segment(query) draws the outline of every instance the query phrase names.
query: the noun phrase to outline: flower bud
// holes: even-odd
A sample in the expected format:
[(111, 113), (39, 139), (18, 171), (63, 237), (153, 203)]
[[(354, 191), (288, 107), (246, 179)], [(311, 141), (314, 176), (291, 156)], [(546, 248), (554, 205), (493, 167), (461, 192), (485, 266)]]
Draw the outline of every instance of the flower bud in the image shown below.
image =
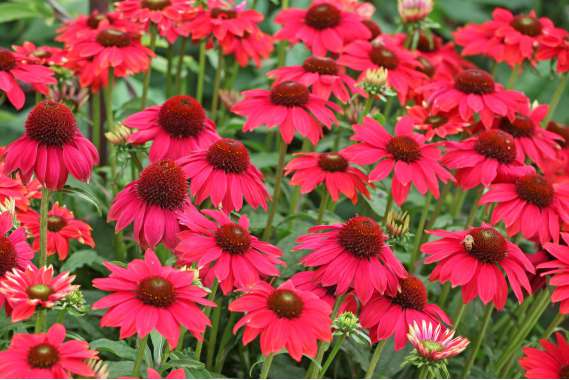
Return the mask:
[(409, 232), (410, 220), (409, 214), (406, 211), (402, 212), (394, 210), (390, 210), (387, 216), (386, 221), (386, 228), (389, 234), (393, 238), (400, 238), (405, 236)]
[(398, 9), (402, 22), (406, 24), (411, 23), (415, 23), (419, 22), (423, 20), (430, 14), (433, 9), (434, 4), (433, 0), (398, 0)]
[(132, 130), (120, 123), (115, 125), (111, 131), (105, 133), (105, 136), (110, 143), (114, 145), (119, 145), (126, 144), (129, 136), (132, 134)]
[(358, 81), (358, 86), (364, 89), (370, 96), (379, 97), (385, 94), (387, 88), (388, 70), (382, 67), (377, 67), (379, 68), (366, 69), (364, 78), (359, 82)]

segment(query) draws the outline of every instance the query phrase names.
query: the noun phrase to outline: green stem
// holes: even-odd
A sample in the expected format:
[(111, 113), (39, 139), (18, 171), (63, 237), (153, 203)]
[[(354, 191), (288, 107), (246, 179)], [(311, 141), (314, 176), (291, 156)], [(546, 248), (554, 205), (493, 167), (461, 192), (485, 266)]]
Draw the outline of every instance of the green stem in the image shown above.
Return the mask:
[(383, 340), (377, 344), (372, 356), (369, 366), (365, 374), (365, 379), (370, 379), (374, 376), (375, 370), (378, 364), (381, 357), (382, 352), (387, 342), (387, 340)]
[(383, 222), (385, 223), (387, 220), (388, 215), (392, 208), (393, 204), (393, 196), (391, 191), (389, 191), (387, 201), (385, 212), (383, 216)]
[[(300, 186), (295, 186), (291, 197), (290, 204), (290, 214), (293, 215), (297, 214), (299, 208), (302, 204), (301, 199), (301, 191)], [(311, 150), (312, 145), (308, 139), (303, 139), (303, 143), (301, 148), (301, 152), (307, 152)], [(273, 136), (270, 133), (269, 136)]]
[(205, 77), (206, 53), (206, 43), (205, 39), (200, 41), (199, 48), (199, 59), (198, 64), (199, 62), (198, 76), (196, 96), (196, 100), (201, 103), (203, 96), (204, 81)]
[(451, 289), (451, 285), (449, 281), (442, 286), (442, 287), (440, 295), (437, 303), (440, 307), (444, 309), (445, 304)]
[(273, 359), (275, 355), (276, 354), (272, 353), (270, 355), (266, 357), (263, 363), (263, 365), (260, 376), (260, 379), (267, 379)]
[(518, 65), (517, 65), (513, 67), (509, 78), (507, 84), (507, 88), (510, 89), (514, 88), (519, 74), (519, 69)]
[[(284, 66), (286, 59), (287, 46), (287, 42), (283, 40), (279, 43), (278, 50), (277, 63), (277, 67), (281, 67)], [(288, 8), (289, 6), (289, 0), (282, 0), (281, 3), (281, 9), (283, 10)]]
[(556, 316), (551, 322), (546, 329), (545, 333), (544, 334), (544, 339), (548, 339), (552, 334), (557, 327), (565, 320), (566, 316), (566, 315), (561, 314), (557, 314)]
[(346, 337), (345, 335), (342, 335), (336, 339), (335, 340), (331, 351), (321, 369), (317, 377), (318, 378), (323, 378), (339, 351)]
[(462, 302), (460, 302), (460, 306), (457, 311), (454, 320), (453, 328), (456, 330), (454, 331), (458, 330), (458, 326), (459, 327), (464, 315), (464, 313), (468, 305)]
[(182, 41), (180, 47), (176, 70), (175, 93), (180, 95), (182, 80), (182, 72), (187, 42), (189, 38), (183, 38), (182, 36)]
[(206, 365), (209, 370), (213, 369), (214, 360), (214, 356), (216, 347), (219, 325), (221, 316), (222, 307), (221, 306), (221, 302), (219, 302), (217, 307), (214, 309), (212, 319), (212, 324), (209, 335), (208, 339), (207, 352), (207, 358)]
[(283, 177), (283, 172), (287, 148), (287, 145), (279, 134), (278, 136), (279, 154), (276, 171), (276, 175), (272, 200), (269, 213), (264, 231), (263, 230), (262, 240), (267, 241), (269, 240), (271, 236), (272, 226), (276, 213), (278, 206), (278, 202), (282, 192), (281, 185)]
[(48, 222), (48, 213), (49, 207), (50, 191), (46, 187), (42, 188), (40, 208), (40, 266), (47, 266), (47, 244)]
[(420, 248), (421, 243), (423, 238), (424, 230), (431, 203), (433, 198), (431, 194), (427, 192), (426, 198), (425, 205), (422, 212), (417, 231), (415, 238), (414, 247), (412, 251), (411, 259), (409, 264), (410, 272), (414, 272), (416, 263), (418, 259)]
[(138, 338), (137, 350), (136, 353), (135, 360), (133, 368), (132, 375), (134, 378), (138, 378), (140, 375), (140, 371), (145, 352), (147, 346), (147, 342), (149, 337), (149, 333), (143, 338)]
[(555, 111), (565, 91), (565, 88), (569, 79), (569, 74), (564, 74), (566, 75), (562, 75), (560, 79), (552, 97), (549, 104), (549, 110), (548, 114), (543, 123), (543, 127), (546, 127), (553, 117), (554, 117)]
[[(325, 353), (329, 347), (329, 344), (323, 341), (319, 342), (317, 354), (315, 359), (311, 363), (307, 371), (306, 370), (305, 378), (314, 378), (314, 376), (318, 376), (319, 371), (316, 365), (321, 363)], [(334, 321), (343, 302), (345, 298), (345, 293), (337, 297), (333, 308), (331, 316), (331, 320)]]
[(171, 96), (172, 79), (173, 63), (173, 57), (174, 47), (172, 44), (168, 44), (167, 51), (167, 60), (166, 81), (166, 96), (169, 97)]
[[(152, 67), (150, 62), (148, 69), (144, 74), (143, 81), (143, 90), (141, 98), (141, 109), (145, 108), (149, 90), (150, 84), (150, 80)], [(154, 52), (155, 51), (157, 35), (156, 29), (152, 25), (149, 29), (150, 37), (150, 44), (149, 48)]]
[(35, 333), (40, 333), (45, 331), (46, 319), (47, 314), (47, 310), (42, 308), (38, 310), (36, 314)]
[(219, 92), (222, 75), (224, 64), (224, 57), (223, 52), (221, 46), (218, 49), (218, 56), (216, 72), (215, 71), (214, 85), (212, 99), (211, 111), (210, 116), (215, 120), (217, 115), (216, 114), (218, 108), (219, 102)]
[(65, 319), (66, 312), (65, 309), (62, 309), (58, 311), (56, 318), (56, 323), (58, 323), (63, 324)]
[(326, 190), (321, 200), (318, 215), (318, 216), (316, 224), (319, 225), (321, 224), (323, 220), (324, 214), (328, 206), (328, 204), (330, 200), (330, 196)]
[(496, 373), (501, 373), (508, 363), (513, 355), (519, 348), (523, 341), (531, 331), (549, 304), (551, 291), (549, 290), (542, 290), (537, 296), (531, 308), (531, 311), (523, 323), (516, 330), (517, 334), (509, 339), (510, 343), (499, 358), (496, 365)]
[(494, 307), (492, 303), (485, 306), (485, 310), (484, 315), (482, 321), (482, 327), (475, 339), (475, 341), (467, 360), (463, 370), (461, 378), (467, 379), (469, 375), (473, 365), (475, 361), (479, 350), (484, 339), (490, 323), (491, 321), (492, 312)]
[(471, 206), (470, 212), (467, 218), (466, 225), (465, 223), (465, 228), (470, 228), (475, 221), (477, 215), (479, 210), (478, 205), (478, 203), (483, 193), (484, 189), (483, 187), (480, 187), (477, 191), (473, 202)]
[[(107, 132), (112, 132), (114, 129), (113, 99), (113, 85), (114, 77), (113, 70), (110, 70), (109, 73), (108, 83), (106, 87), (104, 87), (105, 112), (106, 116), (106, 128)], [(114, 144), (109, 144), (109, 147), (111, 176), (110, 180), (113, 192), (113, 194), (116, 194), (118, 187), (116, 183), (117, 171), (117, 152), (116, 148)]]
[(225, 358), (227, 357), (227, 345), (230, 341), (232, 336), (232, 330), (235, 323), (237, 319), (238, 315), (237, 313), (230, 313), (229, 319), (222, 334), (222, 338), (220, 342), (214, 370), (215, 373), (221, 373), (223, 369), (223, 366), (225, 362)]
[(430, 229), (435, 223), (441, 211), (446, 200), (446, 198), (450, 190), (451, 183), (447, 182), (444, 186), (441, 193), (434, 210), (430, 217), (426, 226), (426, 229)]
[(100, 97), (100, 93), (91, 93), (93, 109), (92, 110), (92, 123), (93, 123), (92, 127), (93, 135), (92, 133), (93, 143), (100, 153), (101, 143), (100, 138), (101, 134), (100, 105), (101, 107)]
[(373, 99), (371, 95), (368, 95), (364, 104), (364, 106), (363, 110), (358, 117), (358, 124), (361, 124), (363, 121), (364, 117), (365, 117), (370, 113), (373, 103)]
[(464, 203), (467, 193), (467, 192), (462, 190), (458, 187), (457, 186), (451, 209), (451, 214), (454, 220), (455, 219), (456, 219), (462, 210), (462, 207)]
[[(200, 361), (202, 349), (203, 349), (203, 340), (201, 341), (198, 340), (195, 351), (194, 352), (194, 359)], [(210, 301), (214, 301), (216, 297), (218, 287), (218, 283), (216, 279), (215, 279), (211, 289), (211, 292), (208, 298)], [(211, 312), (211, 308), (205, 308), (204, 312), (207, 318), (208, 316), (208, 319)]]

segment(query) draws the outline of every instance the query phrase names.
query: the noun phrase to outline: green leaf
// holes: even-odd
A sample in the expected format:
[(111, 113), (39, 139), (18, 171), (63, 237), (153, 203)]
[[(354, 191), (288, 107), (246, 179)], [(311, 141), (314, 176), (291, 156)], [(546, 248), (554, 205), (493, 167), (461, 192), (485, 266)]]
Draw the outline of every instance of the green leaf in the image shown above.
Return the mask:
[(73, 272), (77, 269), (86, 266), (92, 267), (96, 267), (97, 265), (102, 266), (103, 262), (102, 258), (93, 250), (89, 249), (81, 250), (72, 253), (62, 266), (61, 269), (63, 271)]
[(131, 361), (108, 361), (109, 371), (109, 378), (118, 378), (125, 377), (133, 375), (132, 374), (134, 363)]
[(0, 4), (0, 23), (10, 22), (11, 21), (39, 17), (43, 14), (36, 9), (32, 6), (26, 4), (6, 3), (4, 4)]
[(102, 216), (102, 211), (105, 207), (89, 187), (83, 184), (78, 182), (75, 186), (67, 185), (61, 190), (64, 193), (75, 195), (93, 205), (96, 209), (98, 214)]
[(100, 352), (108, 352), (113, 354), (122, 359), (126, 359), (135, 360), (136, 350), (129, 346), (126, 342), (122, 341), (114, 341), (106, 338), (102, 338), (91, 342), (90, 347)]

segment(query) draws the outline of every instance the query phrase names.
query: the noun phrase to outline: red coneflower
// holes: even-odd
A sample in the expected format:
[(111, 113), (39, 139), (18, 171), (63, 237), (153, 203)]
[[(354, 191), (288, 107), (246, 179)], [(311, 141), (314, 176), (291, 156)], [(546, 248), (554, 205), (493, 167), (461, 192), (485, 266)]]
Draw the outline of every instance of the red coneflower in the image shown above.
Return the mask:
[(63, 187), (70, 172), (77, 180), (86, 181), (90, 178), (92, 169), (99, 159), (98, 153), (94, 145), (81, 134), (72, 111), (64, 104), (51, 101), (43, 101), (34, 107), (26, 119), (24, 135), (9, 145), (6, 149), (4, 172), (11, 173), (18, 170), (27, 183), (33, 172), (42, 185), (55, 191)]
[[(551, 298), (552, 302), (560, 302), (560, 314), (569, 314), (569, 281), (567, 281), (569, 273), (569, 247), (565, 245), (550, 243), (546, 243), (542, 246), (549, 254), (553, 256), (551, 260), (539, 264), (537, 268), (542, 270), (541, 276), (545, 276), (552, 275), (548, 283), (555, 288)], [(569, 233), (561, 233), (562, 237), (565, 243), (569, 242)]]
[(531, 347), (527, 347), (523, 349), (524, 356), (520, 359), (519, 363), (524, 370), (526, 378), (531, 379), (553, 379), (558, 378), (563, 379), (569, 377), (569, 345), (566, 339), (561, 332), (555, 333), (556, 344), (544, 339), (539, 340), (543, 350)]
[(232, 107), (231, 111), (248, 119), (242, 129), (247, 132), (264, 125), (270, 128), (278, 127), (284, 141), (288, 144), (293, 140), (296, 131), (316, 145), (322, 136), (322, 125), (330, 129), (332, 125), (337, 122), (333, 110), (339, 110), (338, 106), (310, 92), (307, 86), (299, 82), (291, 81), (285, 81), (274, 85), (271, 90), (249, 90), (243, 92), (244, 99)]
[(152, 106), (131, 115), (124, 120), (124, 126), (138, 130), (128, 137), (128, 142), (140, 145), (152, 140), (149, 156), (151, 162), (166, 159), (175, 160), (196, 150), (208, 148), (212, 143), (219, 139), (214, 122), (208, 118), (201, 104), (191, 96), (181, 95), (171, 97), (161, 105)]
[(416, 129), (423, 132), (427, 141), (429, 141), (436, 137), (443, 139), (445, 139), (449, 136), (455, 135), (461, 132), (469, 126), (470, 124), (462, 120), (456, 113), (436, 112), (430, 106), (423, 104), (425, 105), (417, 105), (408, 109), (408, 114), (413, 120)]
[(366, 70), (381, 67), (388, 70), (387, 84), (397, 92), (400, 103), (405, 104), (408, 100), (410, 91), (422, 85), (428, 78), (424, 73), (420, 71), (421, 65), (415, 58), (412, 53), (401, 47), (397, 36), (388, 36), (382, 35), (372, 42), (363, 40), (359, 40), (352, 43), (345, 48), (338, 62), (350, 68), (361, 72), (361, 78), (365, 75)]
[(520, 232), (528, 239), (535, 239), (542, 243), (553, 241), (558, 243), (559, 239), (560, 226), (562, 222), (569, 223), (569, 183), (553, 183), (544, 177), (532, 171), (528, 174), (515, 177), (501, 183), (493, 184), (490, 189), (480, 200), (480, 204), (497, 203), (491, 218), (493, 225), (502, 220), (506, 226), (508, 235), (513, 236)]
[(4, 351), (0, 352), (0, 376), (4, 378), (42, 379), (52, 379), (71, 378), (75, 375), (86, 378), (94, 376), (93, 370), (89, 366), (86, 360), (97, 359), (97, 352), (89, 349), (87, 341), (73, 340), (65, 341), (66, 331), (64, 326), (58, 323), (51, 326), (46, 333), (33, 334), (17, 333), (13, 336), (9, 347)]
[(393, 171), (392, 192), (394, 201), (399, 205), (405, 203), (412, 183), (422, 195), (430, 191), (437, 200), (439, 196), (439, 181), (444, 183), (454, 180), (453, 176), (439, 163), (441, 154), (437, 144), (425, 144), (425, 137), (414, 132), (414, 121), (411, 117), (405, 116), (398, 120), (395, 129), (395, 137), (388, 134), (384, 127), (373, 119), (366, 117), (361, 125), (353, 125), (355, 132), (351, 139), (360, 143), (347, 147), (341, 153), (350, 160), (360, 165), (366, 165), (377, 163), (369, 175), (370, 181), (382, 181)]
[[(85, 34), (83, 38), (77, 40), (72, 42), (69, 47), (69, 54), (71, 59), (86, 60), (92, 62), (93, 76), (106, 76), (107, 72), (112, 68), (114, 77), (123, 77), (146, 71), (154, 54), (151, 50), (143, 46), (140, 41), (140, 32), (138, 27), (131, 24), (127, 24), (119, 26), (106, 26), (97, 29), (97, 33), (93, 33)], [(82, 80), (83, 85), (91, 84)]]
[(36, 46), (33, 42), (26, 41), (20, 46), (12, 46), (16, 54), (20, 55), (21, 57), (25, 57), (25, 62), (31, 64), (37, 64), (45, 66), (57, 65), (60, 66), (67, 62), (67, 52), (63, 49), (52, 46)]
[(6, 96), (12, 105), (19, 110), (24, 106), (25, 100), (25, 95), (18, 81), (31, 84), (36, 90), (45, 95), (49, 94), (47, 85), (56, 84), (57, 81), (52, 70), (39, 64), (32, 63), (28, 63), (25, 55), (5, 49), (0, 49), (0, 89)]
[(210, 198), (214, 206), (222, 206), (228, 212), (241, 209), (243, 205), (243, 197), (252, 208), (262, 207), (266, 209), (269, 196), (264, 184), (262, 173), (251, 163), (249, 153), (243, 143), (234, 139), (224, 138), (215, 142), (206, 150), (200, 150), (180, 159), (179, 163), (190, 180), (190, 189), (196, 203), (201, 204), (205, 199)]
[(34, 265), (29, 265), (23, 270), (15, 268), (10, 272), (7, 272), (4, 277), (0, 281), (0, 291), (10, 305), (12, 309), (11, 317), (13, 322), (22, 321), (31, 318), (38, 307), (47, 309), (53, 307), (58, 301), (63, 299), (69, 294), (80, 287), (77, 285), (71, 285), (76, 276), (71, 275), (67, 272), (63, 272), (55, 276), (53, 266), (36, 268)]
[(545, 168), (544, 162), (557, 158), (558, 145), (557, 140), (563, 139), (556, 134), (541, 127), (541, 122), (548, 113), (548, 105), (540, 105), (532, 110), (530, 114), (526, 115), (517, 113), (513, 121), (511, 121), (507, 118), (502, 118), (497, 121), (497, 128), (510, 133), (515, 140), (517, 160), (524, 163), (526, 157), (543, 170)]
[(539, 39), (539, 46), (536, 55), (536, 60), (547, 60), (556, 59), (556, 71), (560, 74), (566, 73), (569, 69), (569, 32), (561, 28), (551, 28), (545, 29)]
[(153, 251), (147, 250), (143, 259), (132, 260), (125, 269), (106, 261), (105, 265), (112, 273), (106, 278), (93, 279), (93, 286), (98, 289), (113, 293), (100, 299), (93, 305), (93, 309), (108, 309), (100, 323), (102, 327), (120, 327), (120, 340), (137, 334), (140, 339), (146, 336), (155, 329), (167, 340), (171, 348), (177, 347), (181, 326), (185, 327), (197, 340), (202, 340), (202, 335), (206, 327), (210, 325), (210, 321), (198, 305), (215, 307), (215, 303), (205, 299), (206, 291), (193, 284), (193, 272), (178, 270), (172, 267), (162, 265)]
[(275, 288), (264, 282), (260, 282), (251, 288), (245, 289), (245, 294), (229, 305), (229, 310), (233, 312), (241, 312), (246, 314), (235, 325), (233, 329), (234, 333), (242, 327), (245, 327), (242, 340), (243, 344), (247, 345), (259, 335), (262, 354), (267, 356), (285, 349), (294, 360), (300, 361), (303, 355), (314, 358), (317, 352), (318, 341), (327, 342), (331, 341), (330, 320), (331, 307), (311, 292), (296, 289), (292, 282), (288, 281)]
[[(94, 249), (95, 243), (92, 237), (92, 228), (88, 224), (81, 220), (75, 218), (72, 212), (66, 208), (61, 206), (56, 202), (48, 213), (47, 252), (48, 256), (57, 253), (59, 260), (66, 260), (69, 250), (69, 241), (75, 240)], [(29, 211), (18, 214), (18, 219), (26, 230), (34, 237), (33, 247), (36, 251), (40, 248), (40, 214), (33, 210)]]
[(200, 276), (205, 277), (205, 286), (211, 286), (216, 278), (224, 294), (228, 294), (236, 288), (247, 288), (263, 278), (280, 275), (276, 265), (283, 265), (281, 250), (275, 246), (260, 240), (249, 232), (249, 218), (244, 215), (240, 217), (237, 223), (233, 222), (229, 215), (221, 211), (213, 210), (203, 210), (201, 211), (193, 210), (180, 215), (180, 224), (187, 228), (178, 234), (179, 242), (176, 248), (177, 258), (181, 264), (196, 264), (200, 270)]
[(289, 175), (293, 173), (290, 184), (295, 186), (299, 186), (303, 194), (309, 193), (315, 189), (319, 184), (324, 184), (333, 201), (337, 202), (341, 193), (343, 194), (355, 204), (358, 198), (358, 193), (369, 198), (369, 192), (366, 186), (368, 181), (367, 176), (360, 170), (350, 165), (350, 161), (344, 157), (341, 153), (331, 152), (315, 153), (298, 153), (294, 155), (297, 157), (290, 161), (285, 168), (285, 175)]
[(399, 280), (396, 293), (389, 296), (376, 294), (366, 303), (362, 307), (360, 318), (362, 325), (370, 331), (370, 336), (373, 343), (393, 337), (395, 350), (401, 350), (407, 343), (408, 326), (412, 323), (425, 321), (437, 324), (443, 322), (449, 325), (451, 321), (443, 310), (436, 305), (428, 303), (426, 286), (416, 277), (410, 276)]
[(278, 68), (267, 73), (267, 76), (275, 79), (276, 84), (287, 81), (296, 81), (308, 87), (311, 87), (312, 93), (328, 101), (332, 94), (342, 102), (347, 103), (352, 94), (358, 93), (361, 94), (362, 90), (357, 88), (355, 80), (348, 76), (344, 67), (340, 65), (334, 60), (330, 58), (311, 56), (306, 59), (302, 65), (296, 66), (291, 66)]
[(517, 175), (524, 175), (532, 170), (518, 158), (516, 145), (512, 136), (508, 133), (501, 130), (489, 130), (462, 141), (446, 141), (447, 152), (441, 161), (448, 169), (456, 169), (456, 179), (462, 188), (468, 190), (480, 185), (487, 187), (497, 179), (511, 178)]
[(108, 215), (108, 221), (117, 221), (115, 231), (121, 231), (133, 222), (135, 240), (144, 247), (154, 247), (162, 242), (171, 249), (175, 247), (177, 240), (176, 235), (180, 229), (177, 218), (180, 213), (189, 208), (193, 208), (188, 195), (187, 177), (179, 164), (171, 160), (162, 160), (151, 164), (144, 169), (137, 180), (133, 181), (117, 194), (110, 208)]
[(497, 8), (492, 13), (493, 19), (480, 25), (470, 24), (454, 32), (455, 41), (459, 45), (464, 47), (462, 55), (482, 55), (489, 56), (497, 62), (505, 62), (512, 67), (521, 64), (525, 61), (535, 64), (534, 54), (539, 38), (544, 30), (554, 27), (552, 21), (544, 17), (538, 19), (533, 9), (526, 15), (521, 14), (514, 16), (508, 9)]
[[(473, 64), (465, 60), (456, 52), (453, 42), (444, 43), (442, 39), (434, 34), (428, 37), (423, 33), (420, 33), (417, 45), (417, 60), (421, 65), (419, 69), (421, 71), (431, 78), (437, 79), (452, 78), (461, 71), (468, 68), (474, 68)], [(401, 44), (403, 45), (406, 40), (406, 35), (402, 33)]]
[(437, 263), (429, 278), (431, 281), (448, 282), (454, 287), (462, 286), (463, 303), (469, 303), (477, 295), (485, 305), (492, 301), (497, 309), (503, 309), (507, 300), (508, 286), (503, 272), (505, 272), (514, 293), (520, 304), (524, 299), (522, 288), (526, 290), (529, 295), (533, 292), (529, 282), (528, 273), (533, 274), (535, 270), (532, 264), (518, 246), (505, 239), (496, 229), (484, 223), (479, 227), (474, 227), (464, 231), (451, 232), (443, 230), (428, 231), (427, 233), (440, 237), (440, 240), (426, 243), (421, 246), (421, 251), (427, 255), (426, 264)]
[(140, 23), (147, 31), (150, 25), (155, 25), (160, 35), (164, 37), (171, 45), (179, 35), (178, 26), (185, 15), (198, 11), (193, 6), (193, 1), (187, 0), (124, 0), (116, 3), (116, 12), (120, 17), (132, 22)]
[(67, 20), (64, 23), (57, 31), (56, 41), (62, 42), (67, 46), (71, 45), (85, 38), (86, 35), (92, 34), (96, 35), (99, 28), (104, 28), (108, 26), (122, 26), (126, 24), (125, 20), (121, 20), (119, 15), (115, 12), (110, 12), (103, 14), (96, 10), (93, 10), (89, 15), (80, 15), (75, 18)]
[(369, 217), (359, 216), (350, 219), (343, 224), (325, 225), (316, 226), (309, 229), (309, 233), (301, 236), (297, 240), (297, 245), (292, 249), (295, 251), (306, 250), (311, 252), (301, 259), (303, 265), (315, 268), (318, 281), (325, 287), (336, 286), (336, 295), (345, 294), (348, 290), (353, 289), (360, 300), (364, 303), (368, 302), (375, 290), (380, 294), (388, 293), (392, 295), (396, 293), (400, 279), (408, 276), (405, 270), (385, 241), (385, 236), (380, 226)]
[(242, 37), (231, 33), (226, 34), (225, 38), (219, 42), (224, 54), (227, 55), (233, 55), (238, 64), (242, 67), (244, 67), (248, 64), (249, 60), (253, 60), (258, 69), (260, 68), (262, 60), (267, 59), (271, 54), (273, 50), (273, 37), (258, 29), (252, 32), (245, 32)]
[(455, 75), (452, 80), (437, 80), (423, 86), (419, 90), (436, 111), (457, 112), (464, 122), (471, 122), (474, 115), (478, 115), (483, 124), (487, 129), (491, 128), (495, 117), (506, 117), (510, 120), (514, 121), (516, 113), (529, 114), (529, 99), (522, 93), (517, 91), (504, 89), (502, 85), (495, 82), (490, 74), (480, 69), (465, 69)]
[(332, 53), (339, 54), (349, 42), (359, 39), (367, 39), (371, 37), (371, 33), (362, 22), (360, 17), (355, 13), (342, 9), (342, 4), (337, 1), (327, 0), (315, 0), (308, 9), (293, 8), (281, 10), (274, 21), (284, 27), (275, 34), (275, 39), (286, 40), (293, 44), (302, 41), (315, 56), (325, 56), (328, 51)]
[[(318, 274), (314, 271), (302, 271), (294, 274), (290, 279), (290, 280), (297, 289), (311, 292), (324, 301), (329, 304), (332, 309), (334, 307), (338, 297), (334, 294), (335, 290), (335, 286), (323, 287), (319, 281)], [(339, 315), (346, 311), (348, 311), (357, 314), (359, 304), (356, 295), (352, 292), (346, 294), (342, 303), (338, 309), (338, 315)]]
[(181, 32), (184, 36), (190, 34), (193, 40), (199, 40), (213, 36), (219, 43), (230, 35), (237, 37), (242, 37), (247, 33), (254, 33), (259, 30), (257, 25), (263, 21), (263, 15), (254, 9), (245, 9), (246, 2), (235, 5), (233, 0), (207, 0), (207, 7), (199, 9), (195, 15), (191, 15), (180, 27)]
[[(22, 228), (18, 228), (11, 232), (13, 226), (12, 217), (7, 211), (0, 214), (0, 279), (4, 278), (5, 274), (10, 272), (14, 269), (18, 269), (22, 270), (32, 263), (34, 256), (34, 252), (26, 240), (25, 230)], [(4, 304), (5, 298), (0, 293), (0, 307)]]

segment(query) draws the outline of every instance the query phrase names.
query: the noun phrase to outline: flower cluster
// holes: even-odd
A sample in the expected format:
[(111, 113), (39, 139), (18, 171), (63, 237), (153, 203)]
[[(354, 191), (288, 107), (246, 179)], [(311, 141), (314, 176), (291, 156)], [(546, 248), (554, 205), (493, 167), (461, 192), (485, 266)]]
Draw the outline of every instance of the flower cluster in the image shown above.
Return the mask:
[[(0, 51), (0, 96), (18, 111), (26, 105), (26, 91), (36, 92), (36, 102), (21, 117), (21, 135), (0, 149), (0, 306), (7, 321), (0, 330), (0, 377), (23, 378), (190, 377), (268, 377), (272, 368), (294, 367), (289, 374), (307, 378), (339, 376), (374, 378), (383, 351), (395, 358), (411, 346), (399, 372), (378, 375), (429, 378), (472, 375), (514, 378), (517, 362), (528, 378), (569, 377), (569, 347), (562, 331), (555, 334), (556, 344), (548, 340), (569, 312), (569, 128), (558, 119), (569, 68), (569, 31), (531, 10), (519, 14), (497, 7), (488, 21), (438, 33), (437, 28), (448, 21), (444, 9), (430, 0), (398, 0), (399, 29), (384, 28), (382, 10), (360, 0), (312, 0), (304, 6), (228, 0), (122, 0), (107, 9), (71, 18), (57, 2), (48, 4), (60, 21), (53, 46), (26, 41)], [(559, 82), (549, 104), (521, 92), (516, 79), (544, 60)], [(460, 366), (450, 362), (463, 351), (469, 353)], [(528, 346), (543, 332), (540, 349)], [(549, 316), (548, 328), (534, 328)]]

